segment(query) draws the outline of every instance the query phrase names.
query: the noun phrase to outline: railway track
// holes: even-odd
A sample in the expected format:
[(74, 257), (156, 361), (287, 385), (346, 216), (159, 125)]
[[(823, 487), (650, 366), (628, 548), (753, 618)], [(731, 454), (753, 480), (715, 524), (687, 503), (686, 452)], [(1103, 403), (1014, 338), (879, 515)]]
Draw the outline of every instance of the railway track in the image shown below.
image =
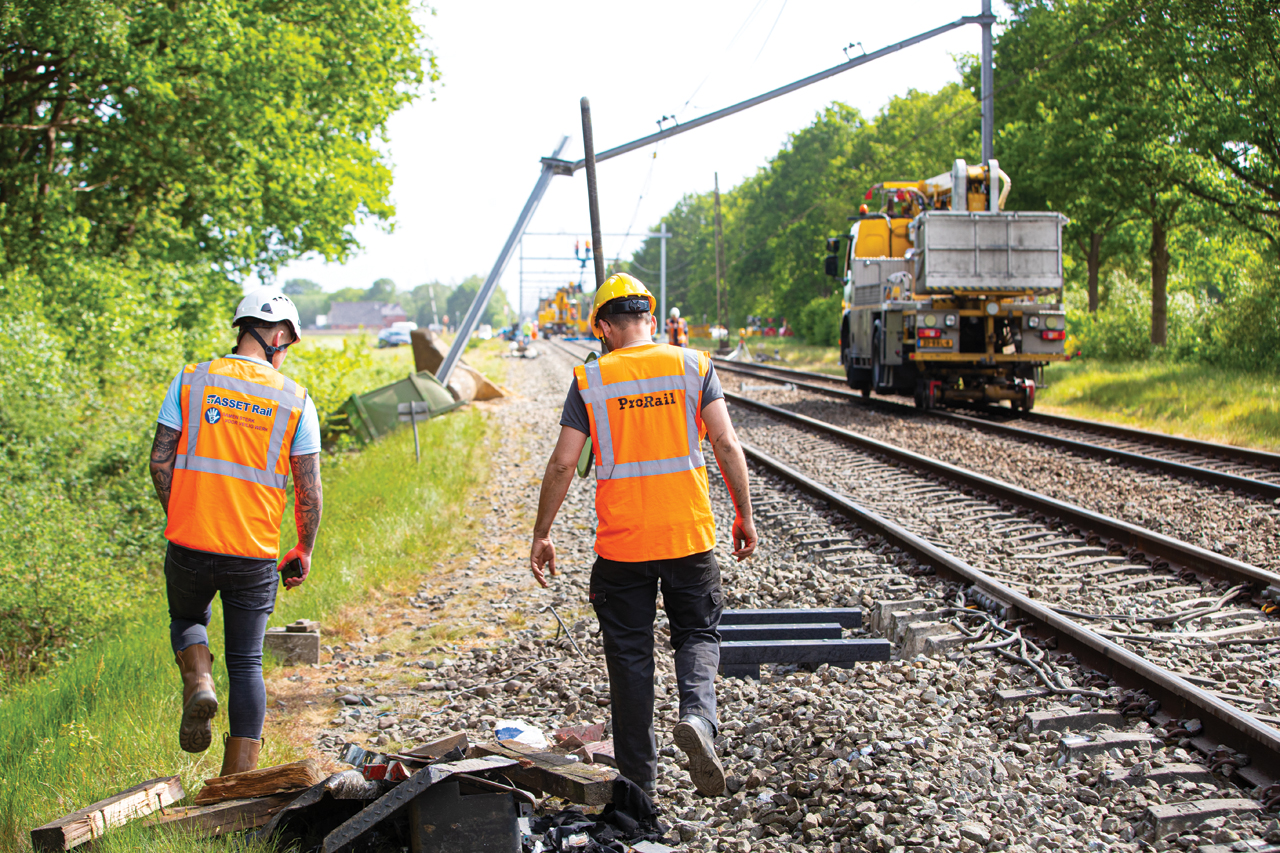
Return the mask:
[(1051, 445), (1089, 456), (1106, 458), (1132, 465), (1272, 499), (1280, 499), (1280, 454), (1207, 442), (1090, 421), (1032, 412), (1013, 415), (1002, 409), (993, 409), (980, 414), (943, 410), (923, 412), (911, 406), (881, 398), (863, 398), (861, 394), (849, 390), (838, 377), (762, 364), (747, 365), (716, 359), (718, 369), (763, 380), (794, 385), (798, 389), (852, 401), (887, 413), (915, 417), (931, 417), (953, 424), (1034, 443)]
[[(1265, 612), (1280, 594), (1280, 576), (1192, 545), (898, 448), (726, 391), (749, 457), (759, 471), (813, 498), (915, 560), (921, 573), (938, 575), (961, 590), (948, 624), (957, 628), (951, 639), (1004, 653), (1020, 644), (1043, 663), (1046, 649), (1054, 649), (1142, 696), (1127, 709), (1148, 712), (1151, 723), (1203, 752), (1216, 770), (1225, 768), (1263, 800), (1276, 798), (1274, 771), (1280, 767), (1280, 691), (1270, 674), (1280, 649), (1280, 619)], [(817, 555), (834, 566), (860, 555), (845, 531), (818, 526), (802, 531)], [(1047, 693), (1090, 694), (1088, 687), (1066, 684), (1050, 673), (1044, 679)], [(772, 500), (764, 499), (759, 514), (768, 517)], [(1148, 695), (1159, 704), (1143, 707)], [(975, 615), (975, 602), (986, 610)]]
[(754, 416), (734, 417), (744, 435), (766, 434), (766, 444), (746, 442), (749, 457), (763, 469), (833, 507), (861, 527), (886, 539), (926, 567), (973, 590), (969, 600), (983, 601), (1009, 619), (1027, 620), (1035, 633), (1121, 685), (1144, 691), (1161, 702), (1158, 721), (1172, 727), (1194, 718), (1205, 726), (1199, 747), (1220, 761), (1241, 759), (1218, 752), (1223, 743), (1254, 762), (1238, 771), (1249, 785), (1265, 788), (1274, 782), (1262, 768), (1280, 766), (1280, 717), (1254, 709), (1270, 707), (1277, 691), (1269, 685), (1270, 649), (1280, 649), (1280, 621), (1257, 607), (1280, 590), (1280, 577), (1174, 540), (1026, 492), (729, 392), (732, 405), (753, 410)]

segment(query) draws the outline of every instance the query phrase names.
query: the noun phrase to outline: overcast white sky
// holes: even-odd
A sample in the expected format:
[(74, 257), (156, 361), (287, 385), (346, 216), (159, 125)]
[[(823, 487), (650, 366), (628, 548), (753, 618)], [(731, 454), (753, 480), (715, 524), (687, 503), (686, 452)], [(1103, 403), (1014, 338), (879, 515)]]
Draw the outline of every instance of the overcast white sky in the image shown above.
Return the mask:
[[(331, 290), (391, 277), (403, 291), (433, 279), (452, 284), (472, 274), (487, 274), (540, 173), (539, 158), (551, 154), (561, 135), (569, 135), (565, 158), (582, 157), (579, 97), (590, 96), (597, 152), (653, 132), (664, 114), (685, 121), (846, 61), (845, 45), (862, 42), (848, 53), (868, 52), (980, 10), (980, 0), (928, 0), (830, 3), (813, 0), (655, 0), (627, 3), (566, 1), (558, 3), (437, 1), (435, 16), (422, 18), (443, 75), (435, 90), (391, 118), (390, 145), (397, 219), (391, 235), (365, 225), (356, 231), (364, 250), (344, 266), (306, 258), (283, 267), (277, 281), (306, 277)], [(957, 79), (956, 56), (980, 51), (980, 27), (968, 26), (707, 126), (601, 164), (598, 173), (603, 231), (633, 233), (632, 238), (604, 237), (606, 256), (628, 258), (650, 228), (686, 193), (710, 190), (717, 171), (722, 192), (751, 174), (826, 105), (839, 99), (872, 116), (892, 97), (912, 89), (932, 90)], [(528, 230), (589, 234), (585, 172), (554, 179)], [(575, 263), (525, 260), (525, 309), (533, 308), (533, 293), (575, 278)], [(527, 256), (573, 256), (574, 236), (525, 238)], [(518, 257), (507, 267), (502, 283), (514, 305), (520, 280)]]

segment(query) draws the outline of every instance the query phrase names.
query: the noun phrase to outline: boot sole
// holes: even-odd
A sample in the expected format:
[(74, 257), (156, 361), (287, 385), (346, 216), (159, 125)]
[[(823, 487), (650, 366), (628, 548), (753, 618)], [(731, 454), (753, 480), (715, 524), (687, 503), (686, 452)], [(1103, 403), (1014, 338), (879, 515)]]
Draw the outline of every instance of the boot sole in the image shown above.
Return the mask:
[(715, 753), (714, 743), (692, 724), (681, 722), (674, 729), (673, 736), (677, 745), (688, 757), (690, 765), (690, 775), (697, 791), (704, 796), (718, 796), (725, 792), (725, 776), (722, 764)]
[(207, 690), (194, 694), (184, 707), (180, 727), (179, 737), (180, 747), (188, 753), (200, 753), (206, 751), (212, 743), (211, 719), (217, 714), (218, 703), (215, 695)]

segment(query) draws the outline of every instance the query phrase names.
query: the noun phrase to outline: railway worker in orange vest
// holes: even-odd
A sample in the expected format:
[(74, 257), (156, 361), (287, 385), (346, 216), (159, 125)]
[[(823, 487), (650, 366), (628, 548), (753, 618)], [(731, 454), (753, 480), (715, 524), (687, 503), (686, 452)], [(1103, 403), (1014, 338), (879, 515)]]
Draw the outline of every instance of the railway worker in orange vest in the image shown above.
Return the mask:
[(655, 343), (654, 298), (643, 284), (626, 273), (608, 277), (596, 295), (589, 322), (606, 354), (596, 361), (577, 367), (562, 414), (560, 435), (544, 474), (530, 557), (533, 576), (544, 587), (557, 570), (550, 528), (570, 485), (584, 443), (590, 438), (596, 461), (596, 555), (590, 580), (590, 599), (601, 625), (610, 683), (615, 755), (620, 773), (650, 793), (656, 792), (657, 756), (654, 729), (654, 625), (657, 591), (661, 589), (675, 653), (680, 709), (673, 739), (689, 757), (692, 779), (699, 793), (719, 796), (725, 789), (724, 772), (712, 743), (718, 729), (714, 683), (719, 661), (719, 623), (723, 604), (713, 516), (701, 439), (707, 436), (736, 509), (731, 535), (734, 555), (739, 561), (751, 555), (757, 543), (749, 495), (747, 467), (712, 366), (706, 353)]
[[(211, 720), (218, 708), (207, 631), (214, 596), (222, 595), (225, 658), (229, 679), (228, 722), (221, 776), (256, 768), (265, 711), (262, 653), (265, 625), (275, 603), (279, 570), (288, 589), (300, 585), (308, 575), (323, 503), (319, 467), (320, 436), (315, 406), (304, 389), (278, 372), (290, 346), (301, 338), (296, 305), (279, 290), (264, 287), (243, 298), (233, 318), (239, 336), (231, 355), (184, 367), (172, 383), (160, 410), (150, 461), (153, 483), (167, 514), (165, 574), (170, 620), (170, 638), (184, 684), (179, 739), (182, 749), (196, 754), (207, 749), (212, 741)], [(293, 476), (298, 543), (277, 563), (277, 548), (290, 470)]]
[(681, 317), (678, 307), (671, 307), (670, 312), (670, 318), (667, 322), (668, 343), (675, 346), (688, 347), (688, 328), (687, 321)]

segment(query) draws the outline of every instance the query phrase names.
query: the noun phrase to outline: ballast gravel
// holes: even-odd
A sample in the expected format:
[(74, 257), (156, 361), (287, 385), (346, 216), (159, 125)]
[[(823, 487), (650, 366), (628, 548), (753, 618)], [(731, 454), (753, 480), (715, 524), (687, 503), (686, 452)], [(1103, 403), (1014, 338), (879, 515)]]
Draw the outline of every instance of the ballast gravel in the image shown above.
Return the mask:
[[(704, 798), (695, 793), (669, 734), (678, 710), (670, 648), (663, 643), (656, 678), (660, 771), (657, 802), (673, 829), (667, 841), (689, 851), (978, 851), (1189, 849), (1256, 838), (1280, 842), (1275, 816), (1218, 819), (1189, 833), (1156, 839), (1144, 819), (1148, 805), (1239, 794), (1224, 782), (1204, 786), (1110, 783), (1116, 773), (1137, 779), (1166, 762), (1197, 760), (1173, 745), (1064, 762), (1056, 734), (1036, 735), (1022, 722), (1025, 711), (1086, 705), (1039, 698), (1004, 706), (994, 699), (996, 689), (1034, 687), (1035, 677), (1023, 667), (980, 653), (856, 665), (853, 669), (764, 667), (761, 680), (719, 678), (721, 730), (718, 740), (731, 788), (724, 797)], [(574, 359), (546, 346), (540, 359), (510, 361), (508, 383), (518, 393), (490, 411), (496, 421), (493, 472), (477, 510), (486, 512), (483, 536), (425, 570), (421, 586), (405, 603), (401, 631), (327, 646), (320, 665), (292, 677), (322, 681), (330, 704), (315, 727), (313, 743), (334, 758), (348, 741), (386, 752), (459, 730), (476, 740), (491, 738), (496, 720), (519, 717), (548, 732), (562, 725), (609, 720), (608, 685), (596, 622), (585, 600), (594, 526), (594, 483), (577, 480), (553, 530), (562, 574), (543, 592), (527, 573), (527, 550), (542, 469), (558, 434), (559, 412)], [(711, 472), (727, 607), (863, 606), (904, 599), (941, 599), (952, 592), (935, 578), (912, 576), (912, 563), (819, 506), (758, 475), (752, 478), (762, 545), (756, 557), (734, 564), (725, 547), (733, 512), (725, 488)], [(800, 541), (816, 529), (847, 538), (855, 549), (834, 562)], [(1085, 683), (1090, 675), (1065, 658), (1057, 666), (1072, 683)], [(561, 616), (582, 654), (557, 627), (549, 605)], [(442, 637), (446, 622), (462, 635)]]
[[(1170, 476), (1022, 440), (999, 436), (914, 415), (895, 415), (808, 392), (755, 381), (747, 396), (892, 444), (1153, 530), (1274, 572), (1280, 570), (1280, 504), (1189, 479)], [(739, 386), (735, 378), (725, 386), (731, 390)]]

